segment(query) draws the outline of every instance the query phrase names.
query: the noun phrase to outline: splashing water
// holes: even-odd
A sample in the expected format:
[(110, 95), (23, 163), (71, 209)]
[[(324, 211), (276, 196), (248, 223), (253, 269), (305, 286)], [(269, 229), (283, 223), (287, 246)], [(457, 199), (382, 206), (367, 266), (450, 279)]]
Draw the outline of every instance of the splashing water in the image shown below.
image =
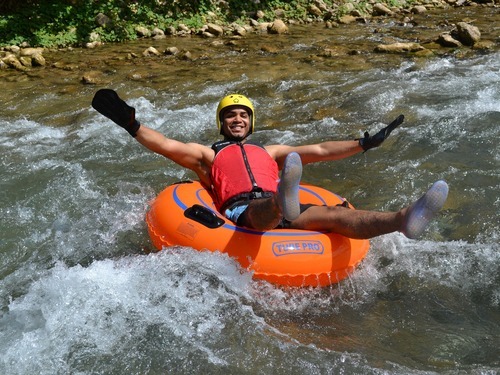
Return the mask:
[(303, 143), (358, 137), (364, 130), (373, 131), (403, 112), (407, 119), (379, 149), (348, 160), (307, 166), (303, 180), (339, 192), (360, 208), (394, 210), (417, 199), (436, 179), (445, 179), (450, 185), (449, 201), (420, 242), (409, 240), (397, 233), (373, 239), (371, 251), (359, 268), (345, 282), (322, 289), (287, 289), (252, 280), (251, 275), (228, 256), (173, 247), (153, 254), (144, 222), (147, 204), (166, 184), (195, 176), (136, 145), (122, 130), (89, 109), (88, 92), (79, 95), (71, 111), (50, 110), (52, 103), (62, 98), (52, 93), (41, 96), (32, 104), (47, 111), (46, 115), (21, 115), (21, 104), (0, 113), (1, 185), (0, 224), (2, 228), (0, 272), (0, 372), (8, 374), (99, 373), (265, 373), (286, 374), (319, 373), (496, 373), (500, 368), (498, 352), (500, 291), (499, 220), (499, 179), (500, 61), (498, 53), (467, 60), (443, 59), (420, 66), (406, 60), (396, 68), (351, 73), (326, 71), (320, 83), (306, 75), (269, 82), (243, 76), (234, 77), (233, 83), (200, 82), (194, 93), (194, 82), (183, 91), (178, 85), (175, 94), (151, 85), (134, 97), (132, 88), (123, 87), (143, 122), (175, 139), (211, 144), (217, 137), (212, 117), (218, 100), (226, 91), (263, 92), (252, 97), (258, 110), (259, 131), (254, 136), (263, 143)]

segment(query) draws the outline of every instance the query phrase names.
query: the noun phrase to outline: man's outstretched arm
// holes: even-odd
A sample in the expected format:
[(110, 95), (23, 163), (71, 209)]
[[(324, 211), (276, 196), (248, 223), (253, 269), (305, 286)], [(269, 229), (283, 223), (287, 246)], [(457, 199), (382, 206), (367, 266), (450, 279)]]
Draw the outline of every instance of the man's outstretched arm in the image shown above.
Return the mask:
[(299, 146), (277, 145), (266, 146), (266, 148), (271, 155), (277, 162), (280, 168), (286, 156), (291, 152), (297, 152), (301, 157), (303, 165), (314, 162), (338, 160), (349, 157), (363, 151), (365, 152), (372, 148), (379, 147), (392, 131), (403, 122), (405, 116), (401, 115), (390, 124), (382, 129), (373, 136), (370, 136), (368, 132), (365, 132), (364, 137), (350, 141), (327, 141), (316, 144)]
[(172, 139), (167, 138), (162, 134), (140, 123), (135, 117), (135, 109), (122, 100), (114, 90), (108, 89), (100, 89), (95, 95), (92, 102), (92, 107), (124, 129), (140, 143), (150, 150), (163, 156), (184, 167), (194, 171), (203, 183), (210, 185), (209, 178), (209, 173), (214, 154), (211, 148), (195, 143), (185, 143)]

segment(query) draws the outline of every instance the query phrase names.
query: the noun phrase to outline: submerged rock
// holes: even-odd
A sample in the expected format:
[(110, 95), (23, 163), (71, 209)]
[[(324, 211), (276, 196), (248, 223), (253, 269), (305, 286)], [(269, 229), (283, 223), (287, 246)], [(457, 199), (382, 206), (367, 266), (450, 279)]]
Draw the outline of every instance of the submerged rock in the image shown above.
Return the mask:
[(144, 57), (159, 56), (162, 54), (154, 47), (151, 46), (144, 50), (142, 54)]
[(179, 53), (179, 49), (177, 47), (173, 46), (166, 48), (164, 52), (165, 55), (177, 55)]
[(424, 47), (417, 43), (409, 42), (411, 43), (405, 43), (397, 42), (399, 43), (387, 44), (380, 44), (375, 48), (375, 52), (384, 53), (401, 53), (416, 52), (421, 51), (425, 49)]
[(85, 73), (84, 73), (81, 79), (81, 82), (85, 84), (90, 84), (92, 85), (101, 83), (101, 81), (103, 74), (101, 71), (89, 71)]

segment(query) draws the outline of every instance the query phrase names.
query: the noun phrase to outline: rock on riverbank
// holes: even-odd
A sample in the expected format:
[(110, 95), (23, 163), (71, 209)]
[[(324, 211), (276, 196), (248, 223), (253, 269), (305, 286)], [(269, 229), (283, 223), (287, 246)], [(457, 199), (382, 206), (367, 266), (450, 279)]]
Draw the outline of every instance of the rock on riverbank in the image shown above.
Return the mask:
[(17, 46), (11, 46), (0, 51), (0, 69), (5, 68), (13, 68), (22, 71), (24, 71), (32, 67), (38, 67), (46, 65), (46, 61), (43, 55), (45, 48), (21, 48)]

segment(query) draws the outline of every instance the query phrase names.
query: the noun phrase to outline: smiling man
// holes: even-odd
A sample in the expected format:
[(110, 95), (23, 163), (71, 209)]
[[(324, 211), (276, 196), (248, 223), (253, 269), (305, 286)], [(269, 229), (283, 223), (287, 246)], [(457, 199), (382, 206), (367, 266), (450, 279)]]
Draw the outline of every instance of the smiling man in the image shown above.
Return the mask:
[[(395, 121), (372, 136), (367, 133), (360, 139), (345, 141), (328, 141), (316, 144), (296, 146), (280, 145), (262, 145), (252, 142), (247, 138), (255, 129), (255, 112), (251, 101), (243, 95), (231, 94), (221, 100), (217, 108), (216, 122), (223, 139), (210, 147), (196, 143), (185, 143), (169, 138), (137, 121), (135, 117), (135, 109), (127, 105), (113, 90), (104, 89), (97, 92), (91, 104), (95, 109), (129, 132), (137, 141), (150, 150), (162, 155), (178, 164), (195, 172), (203, 185), (210, 191), (219, 212), (238, 225), (261, 230), (268, 230), (276, 228), (288, 228), (335, 232), (351, 238), (370, 238), (391, 232), (400, 231), (410, 238), (418, 238), (426, 228), (429, 222), (445, 203), (449, 186), (443, 181), (437, 181), (421, 198), (411, 205), (396, 212), (384, 212), (357, 210), (336, 206), (300, 205), (298, 197), (299, 186), (303, 165), (321, 161), (339, 160), (379, 146), (404, 119), (400, 115)], [(282, 170), (281, 179), (278, 170)]]
[[(222, 128), (224, 131), (224, 135), (229, 139), (243, 141), (249, 132), (249, 128), (250, 120), (252, 116), (246, 108), (242, 106), (235, 106), (231, 108), (226, 110), (221, 116), (222, 118), (220, 122), (226, 124)], [(218, 128), (221, 128), (220, 124)]]

